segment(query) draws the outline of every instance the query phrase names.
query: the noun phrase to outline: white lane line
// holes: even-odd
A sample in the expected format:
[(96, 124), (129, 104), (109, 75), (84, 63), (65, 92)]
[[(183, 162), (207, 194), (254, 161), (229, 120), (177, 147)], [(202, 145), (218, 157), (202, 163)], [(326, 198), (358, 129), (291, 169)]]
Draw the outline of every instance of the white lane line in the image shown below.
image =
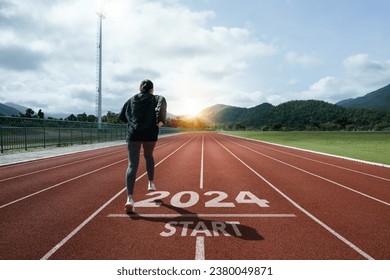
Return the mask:
[[(196, 239), (196, 246), (195, 250), (196, 252), (195, 256), (195, 260), (205, 260), (205, 254), (204, 237), (202, 236), (197, 236)], [(202, 134), (202, 141), (201, 158), (200, 177), (200, 188), (202, 191), (203, 187), (203, 183), (204, 163), (204, 134)]]
[(110, 214), (106, 217), (113, 218), (127, 218), (131, 217), (150, 218), (225, 218), (223, 217), (232, 218), (294, 218), (297, 216), (293, 214), (140, 214)]
[(204, 167), (204, 134), (202, 134), (202, 144), (201, 155), (201, 159), (200, 176), (200, 189), (203, 189), (203, 175), (204, 171), (203, 173)]
[(361, 160), (353, 158), (346, 157), (332, 154), (321, 152), (290, 146), (279, 144), (274, 143), (260, 140), (247, 138), (234, 135), (227, 134), (221, 133), (222, 135), (249, 140), (262, 143), (270, 144), (270, 145), (282, 147), (296, 150), (301, 151), (307, 152), (315, 154), (324, 155), (330, 157), (347, 160), (355, 162), (367, 164), (381, 167), (390, 168), (390, 165), (379, 163)]
[[(1, 205), (0, 204), (0, 209), (4, 208), (11, 205), (29, 198), (52, 189), (70, 182), (81, 178), (100, 171), (107, 168), (120, 163), (128, 160), (127, 158), (122, 160), (121, 160), (108, 165), (103, 167), (83, 174), (64, 181), (49, 187), (20, 198), (5, 204)], [(172, 141), (172, 142), (167, 143), (156, 148), (157, 149), (164, 146), (176, 141)]]
[(390, 168), (390, 165), (382, 163), (375, 162), (363, 160), (347, 157), (335, 155), (311, 150), (299, 148), (296, 147), (279, 144), (274, 143), (261, 140), (259, 140), (251, 138), (247, 138), (235, 135), (223, 133), (220, 133), (220, 134), (237, 138), (253, 141), (274, 146), (277, 146), (294, 150), (306, 152), (319, 155), (341, 159), (367, 164), (381, 167)]
[(49, 187), (33, 193), (31, 194), (18, 199), (2, 205), (0, 205), (0, 209), (4, 208), (11, 205), (24, 200), (31, 197), (47, 191), (70, 182), (81, 178), (100, 171), (107, 168), (125, 161), (128, 159), (124, 159), (119, 161), (118, 161), (98, 169), (88, 172), (78, 176), (72, 178), (62, 182)]
[(338, 233), (327, 225), (301, 206), (288, 196), (276, 187), (247, 164), (217, 140), (213, 136), (212, 138), (229, 153), (239, 161), (256, 175), (287, 200), (298, 209), (308, 216), (310, 218), (328, 231), (355, 251), (361, 255), (365, 258), (371, 260), (375, 259), (354, 244)]
[(204, 240), (204, 236), (197, 236), (196, 239), (196, 245), (195, 260), (205, 260), (205, 249)]
[[(87, 224), (99, 213), (107, 206), (126, 190), (126, 188), (124, 188), (114, 196), (104, 204), (97, 210), (85, 220), (67, 236), (60, 242), (56, 245), (47, 253), (40, 259), (42, 260), (47, 260), (59, 249), (76, 234)], [(146, 172), (139, 177), (140, 178), (146, 175)]]
[[(122, 150), (120, 151), (118, 151), (105, 154), (89, 158), (71, 162), (66, 164), (59, 165), (48, 168), (35, 171), (23, 174), (17, 175), (18, 176), (9, 177), (4, 179), (0, 179), (0, 182), (2, 182), (14, 179), (39, 173), (44, 172), (58, 168), (60, 168), (71, 165), (76, 164), (87, 161), (115, 154), (125, 152)], [(177, 141), (179, 140), (175, 140), (164, 144), (157, 147), (155, 148), (157, 149)], [(87, 152), (91, 151), (89, 150), (85, 151)], [(98, 149), (93, 149), (96, 150)], [(83, 152), (78, 152), (81, 153)]]
[[(371, 177), (386, 181), (390, 181), (390, 179), (371, 174), (352, 169), (333, 164), (324, 162), (306, 157), (283, 151), (273, 148), (268, 147), (264, 145), (257, 145), (256, 142), (258, 142), (262, 143), (262, 141), (260, 141), (253, 139), (256, 143), (252, 143), (259, 147), (285, 154), (300, 158), (311, 161), (330, 166), (344, 170)], [(249, 142), (253, 142), (252, 139), (240, 138)], [(290, 148), (291, 147), (283, 146), (282, 147)], [(269, 143), (265, 142), (265, 143), (269, 144), (273, 144)], [(330, 155), (325, 154), (328, 156)], [(382, 167), (384, 166), (379, 166)]]
[[(88, 147), (83, 148), (83, 145), (99, 145), (97, 144), (81, 144), (74, 147), (75, 149), (80, 148), (80, 150), (71, 151), (65, 152), (61, 149), (67, 149), (66, 147), (60, 148), (55, 148), (48, 150), (43, 150), (35, 152), (33, 151), (27, 153), (31, 155), (37, 154), (35, 158), (30, 158), (23, 160), (15, 161), (11, 161), (4, 163), (0, 163), (1, 169), (12, 168), (16, 165), (21, 166), (31, 164), (31, 162), (38, 161), (42, 162), (48, 160), (52, 160), (53, 158), (65, 156), (71, 156), (75, 154), (108, 148), (124, 145), (126, 144), (121, 141), (118, 144), (116, 141), (111, 144), (93, 147), (88, 148)], [(8, 155), (4, 155), (5, 159), (6, 159)], [(40, 157), (41, 152), (44, 154)], [(55, 154), (49, 154), (53, 152)], [(9, 157), (12, 157), (11, 153)]]
[(87, 161), (103, 157), (111, 155), (118, 153), (123, 153), (123, 151), (117, 151), (115, 152), (114, 152), (97, 156), (81, 160), (75, 161), (65, 164), (55, 166), (48, 168), (35, 171), (18, 175), (16, 176), (10, 177), (3, 179), (0, 180), (0, 182), (2, 182), (27, 176), (39, 173), (44, 172), (55, 169), (60, 168), (71, 165), (76, 164)]
[[(41, 260), (46, 260), (48, 259), (60, 248), (75, 235), (86, 225), (94, 218), (107, 206), (118, 197), (127, 189), (125, 188), (121, 190), (104, 204), (93, 213), (67, 236), (50, 250), (50, 251), (41, 258)], [(156, 167), (174, 154), (189, 142), (193, 139), (193, 137), (183, 144), (177, 149), (163, 159), (154, 166)], [(143, 177), (148, 173), (146, 172), (139, 176), (136, 180), (136, 181), (140, 180)]]
[(277, 159), (257, 151), (250, 148), (227, 139), (229, 141), (237, 145), (256, 153), (273, 160), (293, 168), (305, 173), (313, 176), (326, 181), (330, 183), (338, 186), (365, 197), (373, 200), (386, 205), (390, 207), (390, 203), (387, 202), (371, 196), (339, 183), (321, 176), (308, 171), (295, 166)]

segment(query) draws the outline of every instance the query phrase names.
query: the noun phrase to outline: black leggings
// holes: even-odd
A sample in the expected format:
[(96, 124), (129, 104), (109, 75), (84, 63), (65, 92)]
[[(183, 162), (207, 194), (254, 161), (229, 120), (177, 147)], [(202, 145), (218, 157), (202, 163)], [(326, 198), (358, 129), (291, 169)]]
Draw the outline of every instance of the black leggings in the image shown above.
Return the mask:
[(153, 152), (157, 142), (142, 142), (128, 141), (128, 167), (126, 173), (126, 186), (128, 196), (133, 194), (136, 177), (137, 170), (139, 165), (141, 145), (143, 146), (145, 162), (146, 162), (146, 167), (148, 178), (151, 182), (154, 178), (154, 166), (155, 164), (153, 156)]

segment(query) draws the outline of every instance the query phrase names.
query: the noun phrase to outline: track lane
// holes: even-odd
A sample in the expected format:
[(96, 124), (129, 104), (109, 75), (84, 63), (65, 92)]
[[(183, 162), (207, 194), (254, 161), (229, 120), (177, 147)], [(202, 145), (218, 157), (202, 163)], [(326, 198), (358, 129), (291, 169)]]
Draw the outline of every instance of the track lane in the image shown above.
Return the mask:
[(33, 179), (28, 176), (26, 177), (16, 178), (11, 181), (6, 182), (4, 187), (0, 188), (0, 193), (1, 197), (0, 202), (0, 209), (8, 206), (11, 204), (24, 200), (51, 190), (58, 187), (64, 187), (73, 182), (86, 176), (97, 174), (98, 172), (123, 163), (126, 162), (125, 154), (123, 153), (107, 158), (102, 158), (80, 165), (73, 165), (62, 168), (54, 172), (41, 173), (39, 176), (34, 176)]
[[(205, 246), (203, 255), (209, 259), (268, 259), (272, 258), (285, 259), (336, 259), (341, 258), (358, 259), (362, 257), (341, 242), (325, 232), (322, 228), (300, 213), (285, 200), (239, 162), (228, 157), (228, 153), (214, 142), (212, 138), (206, 137), (204, 147), (204, 190), (200, 191), (201, 148), (202, 138), (198, 135), (193, 141), (161, 165), (158, 170), (160, 185), (159, 189), (168, 183), (169, 196), (162, 198), (162, 206), (149, 208), (137, 207), (140, 215), (128, 216), (119, 214), (117, 218), (109, 216), (123, 208), (123, 199), (118, 198), (104, 210), (51, 257), (58, 259), (87, 259), (91, 258), (138, 259), (193, 259), (197, 253), (197, 245), (202, 239)], [(273, 202), (273, 207), (263, 207), (250, 203), (233, 207), (205, 208), (206, 203), (211, 200), (204, 194), (211, 191), (220, 191), (226, 193), (229, 199), (223, 203), (231, 204), (238, 193), (244, 189), (260, 197), (266, 197)], [(187, 208), (179, 208), (172, 205), (172, 197), (182, 191), (199, 192), (200, 198), (197, 204)], [(297, 218), (288, 217), (259, 219), (249, 217), (244, 213), (254, 213), (264, 215), (287, 213)], [(217, 237), (213, 231), (206, 231), (216, 225), (225, 227), (226, 236), (221, 232)], [(139, 180), (139, 185), (146, 185), (146, 178)], [(227, 229), (229, 221), (237, 226)], [(141, 199), (148, 197), (141, 189)], [(163, 228), (170, 223), (174, 223), (173, 227)], [(184, 217), (163, 216), (179, 214)], [(301, 249), (304, 243), (310, 250)], [(173, 228), (175, 228), (175, 234), (170, 235)], [(181, 197), (184, 203), (189, 199)], [(257, 231), (261, 224), (261, 234)], [(169, 236), (161, 237), (162, 232)], [(94, 248), (92, 244), (100, 244)], [(115, 222), (115, 229), (111, 228)], [(240, 231), (239, 236), (235, 230)]]
[(350, 169), (352, 164), (354, 171), (359, 172), (370, 174), (374, 176), (383, 177), (390, 181), (390, 176), (387, 171), (390, 166), (381, 164), (374, 163), (370, 164), (370, 163), (358, 160), (359, 159), (345, 158), (341, 157), (313, 151), (276, 144), (253, 139), (247, 138), (226, 134), (221, 134), (235, 139), (254, 144), (265, 149), (277, 151), (277, 152), (287, 154), (293, 155), (299, 157), (305, 158), (311, 161), (318, 161), (331, 166), (343, 168), (346, 170)]
[[(388, 258), (388, 225), (385, 221), (388, 213), (370, 212), (377, 207), (332, 186), (325, 185), (319, 178), (312, 178), (277, 162), (265, 160), (217, 134), (199, 133), (172, 137), (178, 141), (155, 151), (156, 163), (163, 161), (156, 168), (157, 191), (166, 192), (159, 207), (139, 207), (139, 215), (128, 216), (123, 214), (123, 207), (126, 195), (123, 188), (126, 163), (97, 172), (95, 177), (87, 176), (78, 179), (65, 188), (59, 188), (0, 210), (0, 223), (1, 249), (0, 258), (13, 259), (32, 259), (41, 258), (68, 236), (68, 240), (50, 255), (49, 259), (192, 259), (196, 258), (217, 259), (361, 259), (362, 256), (316, 224), (225, 150), (212, 137), (219, 141), (255, 170), (279, 187), (320, 219), (375, 258)], [(260, 207), (254, 203), (243, 203), (236, 200), (241, 191), (250, 192), (257, 197), (268, 201), (270, 207)], [(137, 181), (136, 194), (137, 202), (146, 198), (155, 198), (157, 194), (147, 195), (146, 188), (147, 179), (145, 175)], [(228, 196), (221, 201), (225, 207), (205, 207), (210, 200), (219, 196), (219, 192)], [(196, 193), (200, 199), (189, 207), (178, 207), (174, 205), (185, 205)], [(141, 158), (139, 173), (144, 175), (145, 167)], [(369, 214), (357, 211), (353, 213), (359, 207), (364, 207)], [(192, 137), (194, 138), (174, 153), (169, 155)], [(344, 205), (345, 201), (352, 201), (356, 206)], [(80, 225), (84, 225), (72, 235)]]
[[(120, 144), (120, 145), (96, 149), (73, 153), (52, 157), (34, 160), (31, 161), (0, 166), (0, 183), (26, 176), (38, 174), (44, 172), (77, 164), (117, 154), (118, 153), (122, 153), (127, 151), (126, 144)], [(164, 145), (172, 141), (169, 137), (167, 138), (164, 137), (159, 140), (156, 147)]]
[(288, 168), (283, 164), (277, 161), (269, 161), (267, 157), (259, 155), (254, 156), (253, 152), (233, 143), (225, 136), (220, 136), (221, 141), (248, 164), (260, 173), (303, 207), (312, 213), (326, 224), (371, 255), (375, 258), (382, 259), (389, 258), (388, 243), (389, 238), (388, 217), (390, 216), (389, 207), (360, 195), (351, 192), (329, 182), (306, 174), (293, 168)]
[[(159, 235), (162, 229), (159, 225), (170, 219), (162, 217), (143, 217), (136, 215), (122, 217), (118, 219), (107, 217), (111, 214), (123, 214), (126, 197), (124, 189), (113, 197), (113, 201), (103, 208), (69, 240), (60, 246), (62, 247), (50, 255), (50, 259), (172, 259), (192, 259), (195, 254), (195, 241), (190, 237), (191, 245), (189, 250), (181, 250), (177, 248), (187, 248), (188, 239), (175, 238), (168, 243)], [(194, 139), (194, 135), (186, 135), (186, 141), (164, 159), (156, 162), (155, 180), (158, 190), (169, 190), (182, 189), (186, 185), (188, 190), (198, 182), (195, 174), (199, 174), (193, 159), (193, 152), (199, 149), (198, 144)], [(136, 207), (136, 211), (140, 213), (177, 213), (183, 210), (170, 206), (163, 198), (164, 203), (158, 207)], [(134, 201), (139, 202), (147, 197), (147, 177), (144, 172), (142, 178), (137, 173), (137, 180), (134, 192)], [(179, 173), (184, 174), (188, 170), (192, 171), (187, 176), (178, 178)], [(150, 193), (153, 197), (156, 193)]]
[[(86, 176), (79, 178), (75, 181), (66, 183), (60, 188), (56, 188), (7, 207), (0, 210), (0, 221), (1, 225), (0, 230), (2, 252), (1, 259), (39, 259), (73, 229), (100, 206), (110, 196), (118, 192), (124, 185), (124, 174), (127, 164), (124, 160), (122, 163), (108, 167), (104, 172), (98, 172), (92, 176)], [(155, 154), (157, 160), (165, 155), (175, 148), (178, 143), (174, 143), (157, 150)], [(144, 164), (140, 164), (140, 170), (146, 169)], [(178, 137), (179, 142), (184, 140)], [(72, 173), (68, 175), (72, 178)], [(123, 156), (127, 156), (125, 152)]]
[(97, 158), (116, 153), (116, 152), (120, 152), (124, 149), (126, 149), (124, 144), (121, 145), (86, 151), (73, 153), (40, 159), (19, 163), (14, 163), (7, 165), (0, 166), (0, 183), (9, 180), (14, 178), (12, 177), (19, 177), (36, 174), (41, 172), (44, 170), (52, 168), (58, 168), (69, 165), (81, 162), (90, 160), (96, 157)]
[[(260, 258), (271, 259), (277, 256), (283, 259), (341, 259), (346, 258), (350, 259), (371, 258), (371, 257), (335, 232), (303, 207), (292, 198), (281, 191), (278, 185), (270, 182), (267, 178), (263, 177), (263, 172), (254, 170), (252, 164), (248, 164), (241, 154), (227, 146), (228, 143), (222, 139), (213, 139), (243, 167), (256, 176), (258, 181), (262, 182), (263, 186), (261, 190), (262, 195), (267, 195), (265, 191), (270, 192), (269, 197), (273, 193), (277, 198), (270, 200), (270, 205), (272, 204), (274, 209), (283, 204), (288, 205), (290, 211), (296, 214), (297, 218), (293, 220), (285, 221), (278, 226), (279, 220), (273, 220), (268, 223), (261, 221), (263, 231), (268, 234), (264, 241), (252, 245), (251, 253), (259, 245)], [(306, 246), (310, 251), (306, 250)], [(271, 229), (269, 232), (268, 227)]]
[(379, 200), (388, 206), (390, 203), (390, 179), (386, 179), (390, 176), (390, 169), (382, 167), (374, 166), (376, 173), (382, 176), (367, 173), (374, 170), (372, 166), (365, 172), (358, 171), (356, 167), (360, 167), (362, 163), (352, 162), (349, 163), (348, 167), (331, 164), (326, 163), (326, 157), (322, 156), (324, 160), (315, 159), (315, 160), (310, 157), (298, 155), (294, 149), (293, 152), (280, 151), (276, 148), (265, 147), (253, 141), (246, 141), (234, 139), (237, 144), (246, 149), (248, 149), (259, 155), (267, 156), (272, 160), (280, 161), (291, 167), (295, 168), (312, 176), (316, 176), (325, 180), (331, 181), (340, 185), (340, 187), (351, 188), (351, 191), (359, 192), (363, 195), (369, 196), (373, 199)]
[[(56, 165), (58, 160), (62, 161), (62, 158), (51, 159), (53, 161), (45, 161), (43, 167), (40, 163), (34, 172), (30, 168), (26, 168), (30, 170), (26, 173), (17, 165), (11, 166), (14, 167), (6, 171), (21, 172), (19, 176), (11, 176), (0, 182), (0, 209), (12, 204), (39, 194), (57, 187), (65, 185), (67, 183), (100, 171), (105, 169), (113, 165), (119, 164), (127, 161), (127, 148), (123, 146), (119, 148), (117, 147), (114, 152), (107, 153), (106, 149), (102, 149), (103, 155), (96, 155), (96, 149), (91, 153), (87, 152), (82, 155), (83, 159), (69, 162), (64, 164)], [(177, 140), (173, 139), (172, 141), (163, 141), (156, 146), (156, 150)], [(30, 165), (35, 165), (37, 162), (31, 162)], [(66, 161), (70, 160), (66, 156)], [(27, 164), (23, 164), (24, 169)], [(82, 156), (78, 154), (77, 157)], [(33, 175), (33, 181), (31, 178)]]

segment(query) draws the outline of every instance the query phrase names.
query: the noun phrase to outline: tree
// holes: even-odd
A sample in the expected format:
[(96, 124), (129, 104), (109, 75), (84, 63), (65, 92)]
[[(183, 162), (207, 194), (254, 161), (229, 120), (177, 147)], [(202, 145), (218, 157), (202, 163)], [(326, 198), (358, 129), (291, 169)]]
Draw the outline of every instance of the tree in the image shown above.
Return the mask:
[(77, 115), (77, 120), (83, 122), (87, 122), (87, 115), (84, 111), (84, 113), (80, 114)]
[(119, 116), (120, 115), (113, 112), (109, 111), (108, 112), (106, 115), (102, 117), (102, 121), (106, 123), (121, 123), (118, 118)]
[(27, 108), (25, 113), (24, 117), (31, 118), (32, 118), (35, 112), (30, 108)]
[(37, 114), (38, 118), (43, 119), (44, 117), (44, 113), (40, 108)]
[(72, 114), (66, 118), (65, 119), (65, 120), (72, 121), (77, 121), (77, 117), (73, 114)]
[(88, 115), (87, 120), (89, 122), (96, 122), (96, 118), (97, 119), (95, 115)]

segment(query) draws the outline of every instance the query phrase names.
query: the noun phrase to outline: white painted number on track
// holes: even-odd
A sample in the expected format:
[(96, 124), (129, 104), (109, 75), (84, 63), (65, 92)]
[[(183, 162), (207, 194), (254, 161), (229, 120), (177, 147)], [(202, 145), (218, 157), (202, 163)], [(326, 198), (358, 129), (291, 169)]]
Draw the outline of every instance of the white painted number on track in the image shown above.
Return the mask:
[[(193, 191), (183, 191), (172, 195), (170, 203), (173, 207), (182, 208), (188, 208), (193, 206), (198, 203), (200, 198), (199, 194)], [(229, 195), (224, 192), (218, 191), (209, 191), (203, 194), (212, 198), (205, 202), (205, 207), (215, 208), (232, 207), (237, 207), (233, 202), (226, 201)], [(140, 201), (135, 203), (135, 207), (139, 208), (146, 207), (160, 207), (162, 203), (162, 199), (166, 198), (170, 196), (170, 192), (164, 191), (157, 191), (151, 193), (145, 194), (151, 197)], [(259, 198), (250, 191), (241, 191), (237, 196), (235, 200), (237, 204), (256, 204), (260, 207), (269, 207), (269, 203), (267, 200)]]

